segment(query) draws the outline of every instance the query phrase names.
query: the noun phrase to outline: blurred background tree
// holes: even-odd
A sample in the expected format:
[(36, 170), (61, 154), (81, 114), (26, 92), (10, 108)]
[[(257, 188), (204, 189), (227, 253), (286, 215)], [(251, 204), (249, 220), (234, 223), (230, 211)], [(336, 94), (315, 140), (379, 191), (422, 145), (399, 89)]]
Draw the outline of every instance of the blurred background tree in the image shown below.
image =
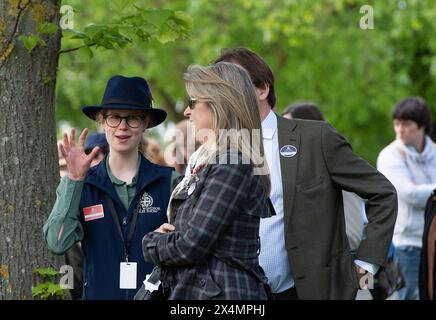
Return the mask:
[[(132, 44), (123, 50), (119, 49), (100, 52), (90, 59), (87, 52), (61, 54), (57, 90), (57, 117), (59, 128), (65, 121), (77, 127), (94, 126), (80, 113), (80, 106), (99, 103), (108, 77), (116, 74), (144, 76), (150, 83), (156, 104), (168, 110), (170, 121), (180, 121), (186, 102), (183, 74), (189, 64), (208, 64), (226, 47), (245, 46), (255, 51), (265, 58), (274, 71), (278, 96), (277, 111), (298, 100), (310, 100), (319, 104), (326, 117), (352, 144), (356, 152), (374, 164), (378, 153), (394, 136), (391, 124), (391, 111), (395, 103), (409, 95), (421, 95), (433, 106), (436, 97), (435, 82), (436, 69), (435, 40), (432, 36), (436, 29), (436, 7), (433, 0), (393, 0), (379, 1), (357, 0), (281, 0), (267, 1), (245, 0), (155, 0), (146, 2), (147, 6), (164, 9), (182, 10), (192, 17), (194, 25), (193, 33), (187, 41), (165, 43), (155, 39), (145, 43)], [(91, 22), (99, 23), (124, 13), (134, 1), (97, 0), (90, 2), (68, 0), (76, 11), (74, 23), (82, 28)], [(359, 11), (363, 5), (371, 5), (374, 13), (374, 29), (361, 29), (359, 24), (364, 14)], [(169, 122), (151, 131), (163, 141), (163, 136), (172, 124)], [(62, 48), (66, 49), (71, 44), (62, 40)], [(145, 1), (136, 1), (144, 6)]]

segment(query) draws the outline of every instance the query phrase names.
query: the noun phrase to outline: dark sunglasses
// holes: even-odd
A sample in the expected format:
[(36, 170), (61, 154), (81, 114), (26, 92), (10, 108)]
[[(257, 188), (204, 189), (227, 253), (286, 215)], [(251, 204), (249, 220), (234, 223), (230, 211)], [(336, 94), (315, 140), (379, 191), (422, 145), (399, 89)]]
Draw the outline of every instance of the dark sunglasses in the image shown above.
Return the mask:
[(192, 110), (194, 109), (195, 105), (195, 104), (197, 101), (197, 100), (190, 97), (188, 99), (188, 107)]

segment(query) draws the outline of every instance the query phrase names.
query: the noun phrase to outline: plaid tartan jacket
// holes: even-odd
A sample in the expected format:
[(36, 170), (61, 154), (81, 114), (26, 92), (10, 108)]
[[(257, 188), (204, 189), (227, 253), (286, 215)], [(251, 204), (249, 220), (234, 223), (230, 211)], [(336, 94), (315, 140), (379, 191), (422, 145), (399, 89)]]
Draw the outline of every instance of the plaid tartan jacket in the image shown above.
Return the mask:
[(267, 280), (258, 264), (259, 244), (259, 229), (260, 219), (274, 214), (265, 194), (261, 177), (253, 174), (253, 167), (249, 164), (210, 164), (198, 173), (195, 189), (190, 195), (185, 188), (174, 196), (171, 203), (174, 217), (175, 231), (166, 234), (154, 232), (145, 235), (142, 243), (145, 260), (154, 263), (162, 268), (161, 280), (164, 287), (170, 289), (169, 299), (233, 299), (267, 299)]

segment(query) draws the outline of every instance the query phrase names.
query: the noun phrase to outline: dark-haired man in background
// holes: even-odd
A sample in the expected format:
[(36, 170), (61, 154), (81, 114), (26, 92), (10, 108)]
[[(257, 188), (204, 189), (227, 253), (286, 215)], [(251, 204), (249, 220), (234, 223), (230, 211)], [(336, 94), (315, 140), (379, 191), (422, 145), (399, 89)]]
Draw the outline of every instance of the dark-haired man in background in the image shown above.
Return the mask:
[[(260, 56), (246, 48), (234, 48), (224, 52), (214, 62), (225, 61), (238, 64), (247, 70), (251, 77), (259, 99), (265, 154), (271, 175), (271, 198), (277, 215), (261, 222), (260, 231), (261, 246), (260, 263), (268, 278), (276, 299), (355, 299), (361, 277), (368, 272), (375, 274), (379, 268), (384, 266), (392, 235), (397, 212), (397, 201), (395, 189), (387, 179), (364, 160), (353, 153), (349, 143), (326, 122), (309, 121), (294, 119), (289, 120), (275, 114), (272, 110), (276, 103), (273, 72)], [(351, 256), (345, 229), (345, 223), (342, 196), (342, 190), (354, 192), (367, 201), (366, 211), (369, 222), (367, 228), (367, 237), (361, 242), (355, 257)]]

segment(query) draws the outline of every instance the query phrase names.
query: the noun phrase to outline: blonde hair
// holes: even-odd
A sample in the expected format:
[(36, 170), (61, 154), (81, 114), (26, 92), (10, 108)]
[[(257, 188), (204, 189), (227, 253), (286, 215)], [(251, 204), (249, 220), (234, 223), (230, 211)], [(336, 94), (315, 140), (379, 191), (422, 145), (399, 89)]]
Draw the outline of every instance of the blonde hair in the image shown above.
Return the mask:
[(227, 143), (228, 133), (222, 129), (230, 130), (234, 129), (240, 133), (247, 130), (251, 137), (254, 137), (253, 132), (258, 129), (259, 137), (256, 139), (238, 139), (237, 145), (230, 145), (236, 148), (245, 157), (249, 158), (254, 167), (262, 167), (266, 168), (265, 174), (261, 175), (265, 188), (266, 194), (269, 194), (270, 188), (270, 183), (266, 160), (263, 158), (264, 153), (261, 132), (261, 121), (259, 111), (259, 104), (254, 87), (248, 74), (244, 69), (233, 63), (219, 62), (214, 65), (206, 67), (196, 65), (190, 66), (184, 76), (187, 91), (190, 97), (196, 100), (206, 102), (213, 112), (214, 118), (213, 130), (217, 135), (217, 140), (212, 145), (210, 142), (203, 144), (202, 149), (203, 157), (205, 161), (209, 161), (227, 148)]

